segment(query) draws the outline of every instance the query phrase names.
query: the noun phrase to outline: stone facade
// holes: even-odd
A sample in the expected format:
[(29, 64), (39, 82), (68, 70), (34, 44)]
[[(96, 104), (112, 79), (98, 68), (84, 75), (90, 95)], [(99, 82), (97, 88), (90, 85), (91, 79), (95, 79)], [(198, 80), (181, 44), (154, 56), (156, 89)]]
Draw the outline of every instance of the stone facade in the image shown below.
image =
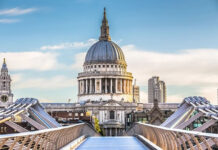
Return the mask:
[(8, 73), (8, 69), (6, 64), (5, 57), (3, 63), (1, 70), (0, 79), (0, 107), (7, 107), (9, 105), (13, 103), (13, 94), (11, 92), (11, 78), (9, 74)]
[(104, 16), (102, 21), (101, 30), (101, 34), (98, 42), (91, 46), (86, 55), (85, 61), (83, 67), (83, 72), (78, 74), (78, 102), (87, 101), (89, 100), (94, 101), (106, 101), (112, 99), (118, 101), (133, 102), (133, 96), (132, 81), (133, 77), (131, 72), (127, 72), (127, 66), (124, 55), (121, 48), (118, 45), (111, 41), (111, 38), (109, 34), (109, 27), (108, 22), (106, 16), (106, 10), (104, 10)]
[[(127, 64), (122, 49), (118, 45), (111, 41), (111, 38), (109, 34), (109, 27), (108, 22), (106, 16), (106, 11), (104, 8), (104, 14), (101, 27), (101, 34), (98, 42), (91, 46), (86, 55), (85, 61), (83, 67), (83, 72), (79, 73), (77, 78), (78, 80), (78, 103), (84, 103), (88, 102), (87, 105), (90, 103), (93, 107), (87, 107), (87, 112), (90, 112), (92, 116), (97, 118), (98, 120), (104, 135), (114, 136), (118, 135), (124, 131), (125, 127), (125, 114), (129, 111), (125, 104), (128, 103), (119, 103), (122, 102), (133, 102), (133, 90), (132, 81), (133, 77), (131, 72), (127, 72)], [(136, 104), (130, 103), (131, 105), (130, 111), (135, 110)], [(97, 105), (95, 106), (93, 104)]]
[[(126, 129), (131, 126), (135, 122), (140, 122), (149, 123), (152, 119), (154, 115), (160, 115), (155, 112), (151, 110), (156, 110), (157, 107), (152, 103), (145, 103), (147, 104), (139, 103), (135, 103), (118, 101), (110, 99), (106, 101), (87, 101), (83, 103), (42, 103), (46, 111), (60, 123), (69, 124), (76, 122), (83, 121), (88, 122), (93, 124), (94, 122), (93, 116), (98, 118), (98, 119), (104, 135), (110, 136), (119, 135)], [(163, 116), (159, 116), (164, 120), (170, 116), (173, 112), (177, 110), (179, 103), (161, 103), (157, 105)]]

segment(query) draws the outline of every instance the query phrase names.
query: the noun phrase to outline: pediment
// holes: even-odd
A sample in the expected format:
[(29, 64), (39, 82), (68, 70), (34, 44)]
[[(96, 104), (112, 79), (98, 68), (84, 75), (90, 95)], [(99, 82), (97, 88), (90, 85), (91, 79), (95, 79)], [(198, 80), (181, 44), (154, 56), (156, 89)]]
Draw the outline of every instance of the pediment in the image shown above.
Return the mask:
[(123, 105), (116, 101), (112, 100), (109, 101), (104, 103), (102, 106), (118, 106), (116, 107), (120, 106), (124, 106)]

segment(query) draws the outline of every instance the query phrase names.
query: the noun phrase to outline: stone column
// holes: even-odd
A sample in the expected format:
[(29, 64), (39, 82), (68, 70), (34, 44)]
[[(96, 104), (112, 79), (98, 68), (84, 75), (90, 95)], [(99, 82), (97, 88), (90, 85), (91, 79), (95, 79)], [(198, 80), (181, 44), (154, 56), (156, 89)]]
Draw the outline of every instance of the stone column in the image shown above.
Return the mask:
[(93, 93), (95, 93), (95, 79), (93, 79)]
[(132, 79), (130, 82), (130, 94), (132, 94), (132, 85), (133, 87), (132, 83)]
[(86, 94), (88, 94), (88, 79), (85, 79), (86, 83)]
[(107, 78), (105, 78), (105, 93), (108, 93), (107, 88)]
[(123, 79), (120, 79), (120, 83), (121, 93), (123, 93), (122, 80)]
[(102, 93), (102, 80), (100, 78), (99, 82), (100, 80), (100, 93)]
[(127, 78), (127, 85), (126, 83), (127, 87), (127, 94), (129, 94), (129, 80)]
[(90, 89), (89, 93), (93, 93), (92, 90), (92, 79), (90, 79), (90, 88), (88, 89)]
[(101, 78), (101, 94), (103, 90), (103, 78)]
[(124, 86), (123, 84), (124, 88), (124, 93), (126, 93), (126, 80), (124, 78)]
[(114, 84), (115, 89), (115, 93), (117, 93), (117, 77), (115, 80), (115, 86)]
[(86, 81), (87, 80), (83, 79), (83, 94), (85, 94), (86, 90), (86, 84), (85, 86)]
[(128, 95), (128, 80), (126, 80), (126, 92)]
[(110, 132), (110, 136), (112, 136), (112, 128), (109, 128)]
[(111, 93), (113, 93), (112, 89), (112, 85), (113, 81), (112, 83), (112, 78), (110, 78), (110, 84), (111, 82), (110, 87), (111, 85), (110, 89)]
[(80, 80), (78, 80), (78, 94), (82, 94), (80, 92)]

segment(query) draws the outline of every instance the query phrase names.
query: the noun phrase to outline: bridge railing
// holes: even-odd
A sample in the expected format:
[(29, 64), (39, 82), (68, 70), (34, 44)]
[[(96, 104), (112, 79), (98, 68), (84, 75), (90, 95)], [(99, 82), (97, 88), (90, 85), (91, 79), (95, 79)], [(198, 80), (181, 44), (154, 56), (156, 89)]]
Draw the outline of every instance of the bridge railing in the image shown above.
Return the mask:
[(143, 136), (158, 146), (165, 150), (172, 149), (170, 150), (194, 149), (192, 150), (197, 149), (203, 150), (204, 149), (208, 149), (210, 150), (212, 146), (218, 146), (218, 135), (216, 134), (205, 133), (193, 131), (189, 131), (178, 129), (172, 129), (164, 127), (147, 124), (140, 123), (136, 123), (135, 125), (126, 132), (126, 134), (130, 136), (137, 135), (141, 135)]
[(95, 130), (86, 124), (84, 123), (79, 123), (81, 124), (77, 124), (69, 126), (54, 128), (35, 131), (29, 132), (18, 133), (14, 134), (0, 135), (0, 149), (17, 149), (21, 150), (26, 149), (39, 149), (44, 150), (48, 149), (49, 150), (57, 150), (61, 148), (79, 137), (84, 135), (89, 136), (99, 136), (95, 131)]

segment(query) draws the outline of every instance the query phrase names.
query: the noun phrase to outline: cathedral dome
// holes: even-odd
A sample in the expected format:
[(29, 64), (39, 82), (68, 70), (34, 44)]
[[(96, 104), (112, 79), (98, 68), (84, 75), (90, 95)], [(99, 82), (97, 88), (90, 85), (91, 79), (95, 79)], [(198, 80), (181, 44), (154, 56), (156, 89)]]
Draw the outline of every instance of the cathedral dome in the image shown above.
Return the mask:
[(93, 45), (91, 47), (88, 51), (86, 55), (85, 62), (85, 64), (100, 63), (107, 63), (124, 64), (124, 65), (126, 64), (124, 55), (121, 48), (118, 45), (111, 41), (103, 40), (101, 40), (99, 41)]
[(84, 64), (86, 65), (91, 64), (102, 63), (106, 63), (121, 64), (126, 66), (126, 63), (124, 55), (121, 48), (118, 45), (111, 41), (111, 39), (109, 33), (109, 27), (108, 22), (106, 16), (106, 11), (104, 8), (104, 16), (102, 21), (101, 30), (101, 34), (98, 42), (97, 42), (93, 45), (91, 47), (88, 51), (86, 55), (85, 62)]

